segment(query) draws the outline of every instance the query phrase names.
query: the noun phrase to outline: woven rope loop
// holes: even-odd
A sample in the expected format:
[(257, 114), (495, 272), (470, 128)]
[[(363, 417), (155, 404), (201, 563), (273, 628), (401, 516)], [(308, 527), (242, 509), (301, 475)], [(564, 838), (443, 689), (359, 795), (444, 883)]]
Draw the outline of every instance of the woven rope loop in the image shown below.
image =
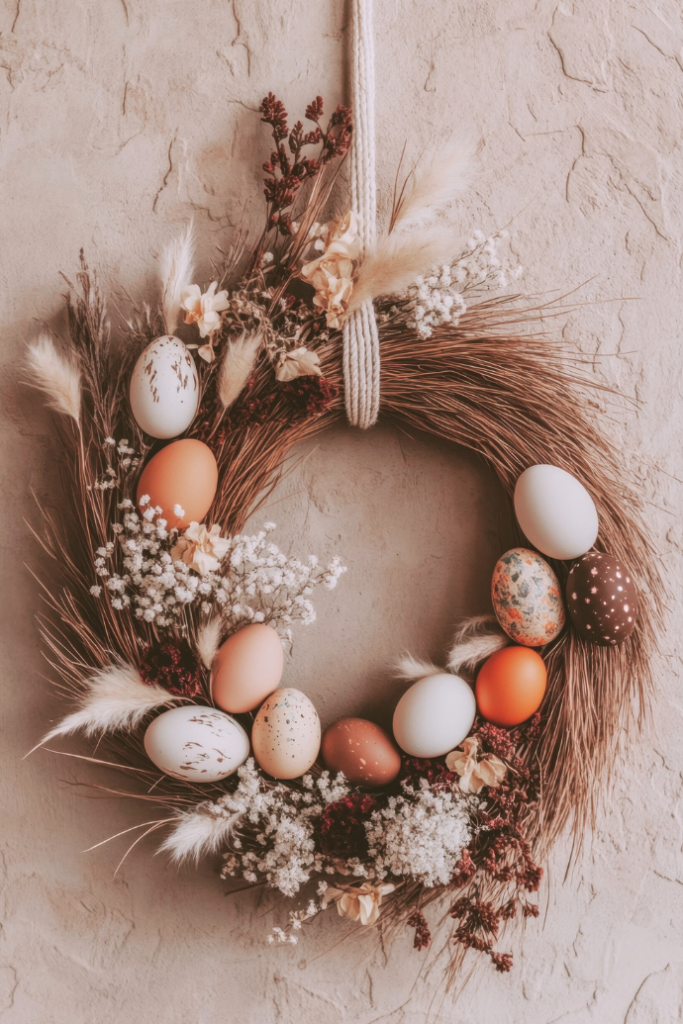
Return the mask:
[[(354, 114), (354, 135), (351, 154), (352, 205), (358, 217), (362, 253), (372, 248), (376, 239), (376, 166), (374, 108), (375, 91), (374, 72), (374, 46), (372, 16), (372, 0), (353, 0), (352, 11), (353, 40), (352, 106)], [(380, 399), (380, 368), (379, 339), (373, 304), (369, 299), (361, 307), (350, 314), (344, 326), (343, 336), (344, 356), (343, 360), (347, 417), (351, 424), (364, 428), (372, 426), (378, 418)]]

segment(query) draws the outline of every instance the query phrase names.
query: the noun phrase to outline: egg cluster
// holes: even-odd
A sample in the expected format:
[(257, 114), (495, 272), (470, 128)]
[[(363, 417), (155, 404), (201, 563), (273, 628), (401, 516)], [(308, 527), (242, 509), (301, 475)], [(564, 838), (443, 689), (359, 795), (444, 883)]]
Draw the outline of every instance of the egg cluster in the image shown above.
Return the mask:
[[(215, 782), (232, 774), (245, 762), (251, 751), (265, 774), (284, 781), (302, 777), (321, 754), (326, 768), (343, 774), (351, 784), (369, 788), (386, 786), (396, 779), (401, 769), (400, 751), (417, 758), (441, 757), (465, 741), (477, 713), (497, 726), (511, 727), (526, 721), (539, 709), (545, 694), (548, 671), (537, 649), (557, 639), (567, 620), (560, 582), (552, 566), (536, 551), (518, 546), (500, 556), (492, 576), (492, 602), (499, 624), (514, 643), (496, 652), (481, 664), (474, 687), (455, 673), (435, 671), (414, 682), (398, 701), (393, 718), (393, 738), (376, 723), (353, 717), (334, 722), (321, 737), (321, 721), (310, 699), (298, 689), (280, 686), (283, 670), (281, 637), (268, 625), (254, 622), (233, 633), (218, 650), (211, 668), (212, 709), (178, 708), (162, 713), (148, 728), (144, 743), (150, 759), (167, 774), (197, 782)], [(637, 596), (631, 575), (613, 556), (589, 550), (598, 538), (598, 516), (591, 498), (576, 478), (555, 466), (533, 466), (520, 475), (513, 498), (520, 527), (539, 551), (555, 559), (575, 559), (568, 573), (566, 590), (568, 615), (578, 635), (597, 644), (614, 645), (626, 639), (635, 626)], [(154, 475), (154, 458), (142, 474), (140, 490), (151, 490), (167, 516), (180, 491)], [(213, 495), (202, 494), (196, 480), (187, 499), (200, 501), (205, 515)], [(233, 715), (254, 714), (250, 737)], [(183, 478), (189, 479), (195, 469), (192, 465)]]

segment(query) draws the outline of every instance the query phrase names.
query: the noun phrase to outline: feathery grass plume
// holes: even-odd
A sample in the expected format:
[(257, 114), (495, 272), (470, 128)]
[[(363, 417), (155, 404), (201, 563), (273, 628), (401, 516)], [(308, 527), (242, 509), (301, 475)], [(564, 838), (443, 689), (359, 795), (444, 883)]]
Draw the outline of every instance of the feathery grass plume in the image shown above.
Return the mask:
[(183, 233), (164, 248), (161, 258), (160, 271), (163, 291), (162, 298), (162, 308), (166, 334), (173, 335), (177, 327), (181, 306), (181, 294), (183, 289), (190, 284), (194, 271), (194, 260), (195, 240), (193, 223), (190, 222)]
[(418, 230), (403, 232), (394, 232), (382, 238), (374, 249), (370, 251), (360, 266), (348, 307), (349, 312), (360, 307), (365, 301), (402, 292), (419, 276), (426, 273), (435, 266), (452, 261), (457, 247), (457, 240), (452, 229), (441, 227), (426, 227)]
[(217, 852), (243, 817), (243, 813), (227, 814), (220, 808), (210, 802), (203, 802), (190, 811), (182, 811), (177, 814), (175, 827), (160, 847), (160, 851), (170, 852), (174, 863), (180, 863), (188, 859), (197, 864), (201, 856)]
[(236, 399), (244, 388), (251, 373), (257, 354), (262, 343), (262, 335), (260, 331), (249, 335), (245, 331), (239, 338), (230, 342), (226, 349), (219, 371), (217, 387), (219, 397), (224, 409), (228, 408)]
[(443, 670), (435, 665), (429, 660), (416, 658), (408, 653), (400, 658), (396, 666), (395, 674), (396, 678), (411, 682), (431, 675), (440, 674)]
[(80, 425), (81, 388), (79, 370), (73, 359), (59, 352), (49, 336), (43, 332), (37, 340), (28, 346), (27, 366), (31, 379), (31, 385), (41, 390), (47, 397), (50, 408), (72, 418)]
[(79, 699), (79, 709), (66, 717), (41, 740), (41, 745), (55, 738), (81, 730), (90, 738), (100, 732), (111, 732), (119, 730), (131, 730), (137, 727), (147, 714), (166, 704), (186, 698), (175, 697), (157, 684), (148, 685), (143, 682), (137, 670), (129, 664), (117, 664), (96, 671), (85, 683), (85, 690)]
[(448, 669), (455, 674), (460, 674), (462, 670), (472, 673), (479, 663), (497, 651), (510, 644), (510, 639), (498, 624), (497, 619), (493, 615), (472, 616), (463, 621), (455, 634), (447, 662)]
[(208, 671), (210, 671), (219, 646), (222, 627), (222, 621), (220, 617), (214, 617), (199, 628), (197, 635), (197, 646), (202, 662)]
[(474, 163), (474, 147), (470, 139), (448, 141), (440, 150), (432, 148), (423, 154), (418, 164), (407, 178), (397, 199), (392, 214), (389, 230), (422, 229), (430, 223), (459, 196), (466, 192), (472, 183)]

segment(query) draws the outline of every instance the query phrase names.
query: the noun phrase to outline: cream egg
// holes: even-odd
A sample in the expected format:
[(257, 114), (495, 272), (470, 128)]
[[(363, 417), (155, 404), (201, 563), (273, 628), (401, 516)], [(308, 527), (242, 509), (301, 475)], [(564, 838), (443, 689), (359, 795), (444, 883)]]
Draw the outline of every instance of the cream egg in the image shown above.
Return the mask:
[(249, 755), (249, 739), (246, 732), (237, 721), (221, 711), (208, 707), (192, 705), (173, 708), (164, 712), (152, 721), (145, 732), (144, 741), (145, 751), (152, 762), (167, 775), (194, 783), (211, 783), (219, 781), (234, 773), (246, 760)]
[(255, 719), (252, 731), (252, 748), (257, 762), (266, 773), (278, 779), (286, 780), (300, 777), (312, 766), (318, 755), (321, 739), (321, 728), (319, 716), (313, 704), (305, 694), (295, 688), (283, 688), (275, 691), (262, 705)]
[(393, 732), (397, 743), (405, 752), (414, 757), (431, 758), (446, 754), (464, 740), (469, 733), (476, 714), (476, 703), (473, 691), (469, 684), (460, 677), (447, 673), (440, 673), (431, 675), (415, 682), (401, 698), (395, 710), (393, 720)]
[(276, 631), (270, 625), (255, 623), (243, 627), (228, 638), (219, 649), (212, 666), (211, 689), (213, 700), (220, 709), (234, 714), (244, 713), (255, 709), (278, 687), (282, 676), (284, 661), (282, 643)]
[(595, 544), (599, 527), (597, 511), (593, 500), (586, 489), (574, 476), (558, 467), (540, 464), (532, 466), (525, 470), (518, 479), (514, 494), (514, 506), (519, 525), (531, 544), (548, 557), (565, 560), (577, 558), (587, 552)]
[(129, 394), (132, 413), (141, 430), (153, 437), (163, 439), (175, 437), (184, 432), (192, 423), (198, 407), (200, 395), (198, 374), (193, 357), (181, 340), (171, 335), (159, 337), (149, 344), (137, 360), (131, 378)]

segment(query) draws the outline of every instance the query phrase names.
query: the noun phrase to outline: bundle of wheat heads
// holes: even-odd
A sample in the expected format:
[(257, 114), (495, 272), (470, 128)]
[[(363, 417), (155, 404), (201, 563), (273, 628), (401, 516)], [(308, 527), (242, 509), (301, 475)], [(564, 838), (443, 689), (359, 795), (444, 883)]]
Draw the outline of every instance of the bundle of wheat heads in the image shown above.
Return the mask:
[[(475, 234), (462, 244), (448, 219), (452, 203), (468, 184), (468, 147), (447, 146), (420, 161), (395, 199), (390, 225), (372, 252), (362, 253), (353, 211), (325, 221), (324, 214), (352, 133), (349, 111), (339, 106), (325, 125), (319, 96), (290, 131), (283, 105), (270, 93), (260, 108), (274, 141), (265, 170), (266, 225), (256, 247), (237, 236), (206, 290), (193, 282), (193, 234), (190, 228), (163, 254), (160, 291), (112, 342), (97, 279), (84, 262), (67, 300), (70, 342), (65, 352), (45, 334), (29, 347), (30, 376), (58, 415), (67, 473), (60, 522), (46, 516), (36, 533), (56, 570), (45, 575), (42, 631), (54, 679), (73, 706), (42, 742), (81, 732), (96, 745), (91, 760), (122, 770), (127, 784), (109, 789), (153, 804), (156, 817), (140, 826), (134, 843), (157, 830), (176, 861), (220, 855), (223, 877), (279, 890), (295, 907), (267, 939), (295, 943), (303, 923), (330, 907), (364, 928), (411, 928), (416, 949), (428, 948), (437, 915), (453, 979), (468, 950), (486, 954), (498, 971), (509, 971), (513, 958), (495, 947), (506, 922), (516, 916), (536, 916), (542, 860), (561, 832), (592, 827), (623, 730), (636, 727), (651, 695), (650, 661), (662, 604), (662, 587), (639, 503), (621, 462), (588, 413), (596, 386), (535, 325), (562, 307), (538, 307), (509, 292), (518, 270), (505, 255), (505, 235)], [(345, 568), (336, 556), (325, 565), (284, 555), (271, 540), (272, 523), (252, 537), (240, 532), (274, 486), (295, 446), (344, 418), (342, 332), (345, 319), (368, 298), (374, 301), (380, 336), (382, 415), (392, 422), (476, 451), (494, 471), (520, 518), (519, 547), (502, 554), (494, 576), (494, 616), (461, 622), (442, 666), (404, 658), (393, 737), (373, 723), (349, 717), (322, 731), (316, 710), (305, 693), (278, 685), (293, 629), (313, 621), (315, 586), (334, 587)], [(537, 470), (553, 472), (537, 497), (552, 521), (554, 482), (574, 496), (596, 529), (573, 553), (547, 539), (525, 504), (522, 482)], [(617, 576), (632, 592), (607, 622), (598, 601), (574, 608), (586, 574), (598, 587)]]

